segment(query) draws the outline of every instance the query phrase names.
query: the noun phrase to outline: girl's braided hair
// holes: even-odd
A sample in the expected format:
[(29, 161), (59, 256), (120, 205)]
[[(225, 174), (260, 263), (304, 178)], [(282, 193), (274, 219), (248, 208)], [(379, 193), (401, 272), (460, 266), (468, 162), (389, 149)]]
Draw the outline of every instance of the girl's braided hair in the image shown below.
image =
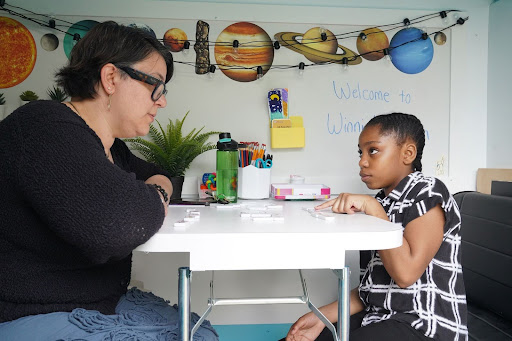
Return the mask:
[(422, 171), (422, 165), (421, 161), (425, 142), (425, 132), (421, 121), (413, 115), (400, 113), (392, 113), (375, 116), (366, 125), (366, 127), (371, 126), (379, 126), (381, 134), (393, 134), (396, 136), (397, 144), (402, 145), (409, 138), (416, 144), (417, 154), (412, 166), (414, 171)]

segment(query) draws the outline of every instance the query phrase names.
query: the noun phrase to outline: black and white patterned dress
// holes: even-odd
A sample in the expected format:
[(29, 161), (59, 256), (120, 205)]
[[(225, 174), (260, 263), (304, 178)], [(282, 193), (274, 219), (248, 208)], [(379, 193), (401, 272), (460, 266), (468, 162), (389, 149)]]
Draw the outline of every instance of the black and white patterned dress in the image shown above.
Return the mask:
[(440, 203), (445, 213), (444, 237), (439, 250), (422, 275), (415, 283), (406, 288), (400, 288), (388, 274), (377, 251), (371, 251), (371, 257), (359, 287), (359, 294), (366, 307), (367, 313), (362, 322), (362, 326), (389, 319), (394, 319), (408, 323), (428, 337), (438, 340), (468, 340), (467, 321), (467, 307), (462, 272), (460, 248), (461, 243), (460, 230), (461, 222), (459, 210), (454, 199), (444, 184), (436, 178), (424, 176), (421, 172), (413, 172), (402, 180), (386, 198), (383, 189), (375, 196), (384, 208), (391, 222), (398, 223), (405, 227), (408, 223), (426, 213)]

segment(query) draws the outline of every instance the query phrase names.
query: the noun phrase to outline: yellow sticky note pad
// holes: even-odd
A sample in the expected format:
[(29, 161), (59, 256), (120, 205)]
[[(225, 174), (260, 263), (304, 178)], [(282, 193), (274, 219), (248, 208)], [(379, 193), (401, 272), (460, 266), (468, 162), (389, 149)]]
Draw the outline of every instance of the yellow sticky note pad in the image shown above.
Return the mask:
[(305, 145), (305, 129), (303, 125), (303, 120), (302, 116), (290, 116), (291, 126), (292, 127), (284, 128), (271, 127), (271, 146), (274, 150), (274, 148), (303, 148)]
[(275, 119), (273, 120), (272, 121), (272, 128), (288, 128), (292, 127), (292, 123), (291, 119)]

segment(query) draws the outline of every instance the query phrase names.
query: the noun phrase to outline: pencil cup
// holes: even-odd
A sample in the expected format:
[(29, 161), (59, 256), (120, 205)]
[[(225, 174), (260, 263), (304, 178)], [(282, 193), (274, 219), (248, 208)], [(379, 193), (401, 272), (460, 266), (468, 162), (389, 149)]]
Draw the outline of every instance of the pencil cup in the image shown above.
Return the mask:
[(253, 165), (249, 165), (238, 170), (238, 197), (244, 199), (265, 199), (270, 197), (271, 168), (257, 168)]

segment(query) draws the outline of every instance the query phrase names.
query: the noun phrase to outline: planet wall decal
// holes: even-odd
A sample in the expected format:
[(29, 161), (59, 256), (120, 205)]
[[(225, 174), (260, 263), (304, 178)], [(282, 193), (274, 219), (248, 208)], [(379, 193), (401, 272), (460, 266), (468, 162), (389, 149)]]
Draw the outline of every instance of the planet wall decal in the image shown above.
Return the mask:
[(130, 27), (140, 29), (144, 31), (156, 39), (156, 35), (154, 31), (147, 24), (141, 23), (132, 23), (127, 26)]
[(0, 64), (0, 88), (8, 88), (17, 85), (25, 80), (31, 73), (35, 65), (37, 54), (36, 44), (32, 35), (28, 29), (21, 23), (13, 19), (6, 17), (0, 17), (0, 49), (1, 53)]
[(393, 65), (402, 72), (408, 74), (416, 74), (425, 70), (430, 64), (432, 62), (434, 51), (432, 41), (428, 35), (426, 39), (422, 39), (423, 31), (417, 28), (411, 27), (409, 28), (404, 28), (396, 33), (391, 40), (390, 45), (390, 54)]
[(179, 52), (183, 50), (185, 41), (189, 40), (186, 34), (183, 30), (182, 30), (178, 28), (171, 28), (165, 32), (163, 39), (163, 42), (165, 46), (169, 47), (170, 51), (175, 52)]
[(444, 45), (446, 43), (447, 39), (446, 34), (443, 32), (437, 32), (434, 36), (434, 42), (438, 45)]
[(68, 29), (63, 41), (63, 45), (64, 51), (68, 59), (70, 58), (70, 54), (72, 49), (78, 41), (74, 39), (74, 33), (78, 33), (82, 39), (88, 31), (99, 22), (92, 20), (84, 20), (75, 23)]
[(49, 51), (54, 51), (59, 45), (59, 41), (57, 37), (53, 34), (49, 33), (44, 35), (41, 38), (40, 43), (44, 50)]
[[(274, 58), (274, 51), (273, 44), (268, 34), (260, 26), (247, 22), (238, 22), (227, 27), (220, 33), (215, 44), (214, 53), (216, 61), (221, 71), (228, 77), (236, 81), (243, 82), (249, 82), (257, 79), (257, 68), (261, 65), (263, 72), (263, 76), (269, 70)], [(240, 46), (236, 49), (233, 48), (233, 41), (238, 40)]]
[[(301, 54), (309, 60), (315, 63), (341, 63), (344, 58), (348, 58), (348, 64), (355, 65), (362, 63), (362, 58), (358, 56), (355, 52), (343, 46), (338, 44), (337, 39), (333, 39), (334, 35), (329, 31), (316, 26), (303, 34), (294, 32), (280, 32), (275, 34), (274, 37), (281, 45), (293, 51)], [(326, 39), (322, 40), (322, 33), (326, 33)], [(337, 53), (338, 48), (342, 50), (342, 53)], [(300, 42), (296, 38), (302, 38)]]
[[(336, 53), (338, 46), (338, 42), (336, 36), (329, 30), (322, 28), (318, 27), (314, 27), (305, 32), (301, 40), (301, 45), (309, 47), (317, 51), (323, 52), (327, 54), (332, 54)], [(303, 54), (307, 59), (314, 63), (320, 63), (326, 61), (325, 59), (319, 56), (312, 54)], [(325, 33), (324, 40), (322, 37), (322, 33)]]
[(356, 44), (357, 49), (362, 58), (371, 61), (375, 61), (379, 60), (384, 57), (383, 50), (389, 47), (389, 41), (387, 35), (381, 30), (377, 28), (370, 28), (363, 30), (357, 39)]

